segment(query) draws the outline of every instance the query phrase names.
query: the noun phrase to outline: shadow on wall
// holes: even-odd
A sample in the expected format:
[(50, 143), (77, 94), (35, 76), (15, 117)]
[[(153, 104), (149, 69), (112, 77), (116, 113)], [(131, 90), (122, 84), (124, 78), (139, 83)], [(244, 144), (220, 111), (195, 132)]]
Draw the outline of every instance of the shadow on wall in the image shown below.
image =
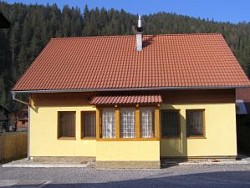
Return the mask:
[[(161, 174), (160, 178), (147, 177), (147, 178), (131, 180), (119, 181), (112, 181), (100, 183), (82, 183), (48, 184), (44, 186), (47, 188), (70, 187), (78, 188), (79, 187), (103, 188), (108, 188), (113, 187), (117, 188), (134, 187), (140, 188), (173, 187), (201, 187), (205, 188), (216, 187), (225, 187), (229, 188), (240, 187), (244, 188), (245, 187), (249, 187), (250, 183), (250, 171), (245, 171), (243, 172), (239, 171), (233, 172), (215, 172), (194, 174), (174, 176), (169, 176), (169, 173), (165, 173), (168, 175)], [(26, 184), (18, 185), (18, 186), (27, 187), (31, 185)]]
[(242, 153), (243, 154), (250, 155), (250, 138), (249, 140), (250, 134), (250, 115), (248, 114), (246, 115), (238, 115), (236, 116), (237, 124), (237, 142), (238, 152)]
[[(164, 139), (162, 134), (162, 138), (160, 142), (161, 155), (161, 159), (163, 166), (161, 167), (164, 167), (164, 163), (173, 163), (172, 166), (174, 163), (172, 162), (182, 162), (187, 161), (187, 145), (186, 126), (186, 121), (185, 117), (182, 116), (179, 110), (180, 109), (176, 109), (171, 105), (172, 106), (168, 106), (167, 111), (179, 111), (179, 136), (175, 137), (165, 137)], [(163, 120), (163, 116), (161, 114), (161, 129), (163, 125), (164, 126)]]

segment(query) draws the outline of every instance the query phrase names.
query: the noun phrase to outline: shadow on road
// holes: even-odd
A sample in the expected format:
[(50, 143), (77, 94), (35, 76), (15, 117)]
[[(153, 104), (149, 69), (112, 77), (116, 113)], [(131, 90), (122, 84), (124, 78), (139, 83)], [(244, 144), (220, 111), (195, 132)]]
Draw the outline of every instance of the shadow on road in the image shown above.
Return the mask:
[[(70, 187), (76, 188), (80, 187), (103, 188), (108, 188), (112, 187), (117, 188), (133, 187), (140, 188), (156, 188), (161, 187), (159, 188), (168, 187), (206, 187), (221, 187), (232, 188), (239, 187), (241, 188), (250, 187), (250, 171), (235, 171), (233, 172), (222, 172), (200, 173), (187, 175), (169, 176), (165, 176), (162, 173), (162, 177), (153, 178), (155, 177), (150, 177), (143, 179), (120, 181), (100, 183), (80, 183), (58, 184), (54, 183), (41, 186), (47, 188)], [(30, 185), (19, 185), (13, 187), (30, 187)]]

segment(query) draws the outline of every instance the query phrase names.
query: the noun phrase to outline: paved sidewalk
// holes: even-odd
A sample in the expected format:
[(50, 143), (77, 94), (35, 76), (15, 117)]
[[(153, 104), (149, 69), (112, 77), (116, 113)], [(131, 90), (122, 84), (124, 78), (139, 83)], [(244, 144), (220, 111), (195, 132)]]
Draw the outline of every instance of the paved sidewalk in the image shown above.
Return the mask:
[(246, 155), (239, 154), (238, 156), (239, 160), (247, 161), (250, 165), (250, 156), (246, 156)]
[(179, 162), (179, 163), (168, 161), (162, 163), (163, 167), (166, 166), (170, 166), (174, 164), (181, 166), (184, 165), (235, 165), (250, 164), (250, 158), (249, 156), (241, 155), (242, 154), (238, 155), (237, 160), (232, 160), (214, 159), (210, 159), (199, 161), (196, 160), (192, 161)]
[(86, 162), (88, 161), (82, 162), (37, 162), (32, 160), (28, 160), (25, 158), (23, 159), (17, 160), (4, 164), (2, 164), (2, 167), (22, 167), (35, 168), (42, 167), (46, 168), (59, 167), (70, 167), (74, 168), (81, 167), (79, 168), (88, 167), (86, 166), (91, 165), (91, 162)]

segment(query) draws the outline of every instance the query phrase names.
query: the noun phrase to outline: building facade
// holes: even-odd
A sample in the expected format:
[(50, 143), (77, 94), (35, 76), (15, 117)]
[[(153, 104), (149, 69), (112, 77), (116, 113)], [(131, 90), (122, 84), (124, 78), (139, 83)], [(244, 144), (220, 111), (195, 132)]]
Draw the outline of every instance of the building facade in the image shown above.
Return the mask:
[(13, 94), (24, 93), (30, 93), (30, 154), (33, 158), (60, 157), (86, 157), (95, 159), (98, 167), (159, 168), (162, 160), (204, 158), (236, 158), (237, 152), (235, 106), (235, 88), (249, 86), (249, 81), (220, 34), (187, 34), (185, 35), (169, 35), (143, 36), (142, 47), (139, 51), (134, 48), (135, 40), (134, 36), (89, 37), (77, 38), (52, 39), (21, 79), (17, 83), (12, 90)]

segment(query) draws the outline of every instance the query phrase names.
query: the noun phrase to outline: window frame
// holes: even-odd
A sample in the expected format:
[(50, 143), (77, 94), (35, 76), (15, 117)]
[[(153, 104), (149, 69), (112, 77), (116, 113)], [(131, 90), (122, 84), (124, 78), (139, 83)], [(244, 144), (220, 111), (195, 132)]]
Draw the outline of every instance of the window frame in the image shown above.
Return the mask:
[[(138, 104), (134, 105), (120, 105), (122, 106), (114, 105), (104, 105), (106, 106), (101, 105), (96, 107), (96, 121), (97, 125), (96, 130), (96, 140), (99, 141), (154, 141), (158, 141), (161, 139), (159, 134), (160, 132), (160, 110), (159, 105), (143, 105), (139, 106)], [(120, 113), (122, 108), (134, 108), (135, 110), (135, 137), (133, 138), (124, 138), (120, 137)], [(153, 129), (154, 134), (153, 137), (149, 138), (144, 138), (141, 136), (141, 132), (140, 127), (141, 127), (140, 122), (140, 109), (145, 107), (148, 108), (153, 108), (154, 120), (154, 131)], [(103, 138), (102, 131), (102, 111), (105, 109), (113, 109), (115, 113), (115, 130), (116, 137), (114, 138)]]
[[(136, 108), (134, 107), (121, 107), (119, 110), (119, 138), (122, 139), (135, 139), (137, 138), (136, 129), (137, 131), (136, 126), (137, 126), (136, 119)], [(133, 110), (134, 116), (134, 121), (133, 119), (134, 125), (134, 137), (123, 137), (122, 133), (124, 132), (120, 129), (122, 129), (122, 116), (121, 118), (122, 111), (126, 111), (127, 110)]]
[[(180, 109), (172, 109), (174, 110), (170, 109), (161, 109), (160, 123), (161, 131), (161, 138), (164, 139), (179, 138), (180, 138), (181, 134), (181, 120)], [(168, 135), (170, 136), (164, 136), (162, 130), (162, 125), (163, 127), (162, 120), (162, 112), (174, 112), (178, 113), (178, 117), (177, 128), (177, 132), (178, 134), (174, 136)]]
[[(62, 140), (76, 140), (76, 111), (58, 111), (57, 114), (57, 139)], [(70, 113), (74, 114), (74, 136), (61, 136), (60, 133), (60, 114), (63, 113)]]
[[(80, 132), (81, 136), (81, 139), (88, 139), (92, 140), (96, 139), (96, 111), (81, 111), (81, 134)], [(95, 131), (95, 136), (91, 137), (89, 136), (84, 136), (85, 132), (84, 130), (85, 130), (84, 114), (94, 114), (95, 120), (95, 125), (94, 123)]]
[[(206, 133), (205, 118), (205, 109), (186, 109), (186, 137), (189, 139), (206, 139)], [(202, 112), (202, 135), (189, 135), (188, 132), (188, 112)]]
[[(153, 107), (146, 106), (144, 107), (145, 106), (139, 108), (139, 120), (140, 124), (139, 122), (140, 132), (140, 138), (144, 139), (148, 139), (155, 138), (155, 108)], [(150, 110), (152, 114), (151, 113), (152, 121), (151, 119), (152, 126), (151, 130), (152, 132), (151, 137), (143, 137), (143, 133), (142, 130), (143, 132), (142, 117), (142, 113), (143, 109), (148, 110)]]

